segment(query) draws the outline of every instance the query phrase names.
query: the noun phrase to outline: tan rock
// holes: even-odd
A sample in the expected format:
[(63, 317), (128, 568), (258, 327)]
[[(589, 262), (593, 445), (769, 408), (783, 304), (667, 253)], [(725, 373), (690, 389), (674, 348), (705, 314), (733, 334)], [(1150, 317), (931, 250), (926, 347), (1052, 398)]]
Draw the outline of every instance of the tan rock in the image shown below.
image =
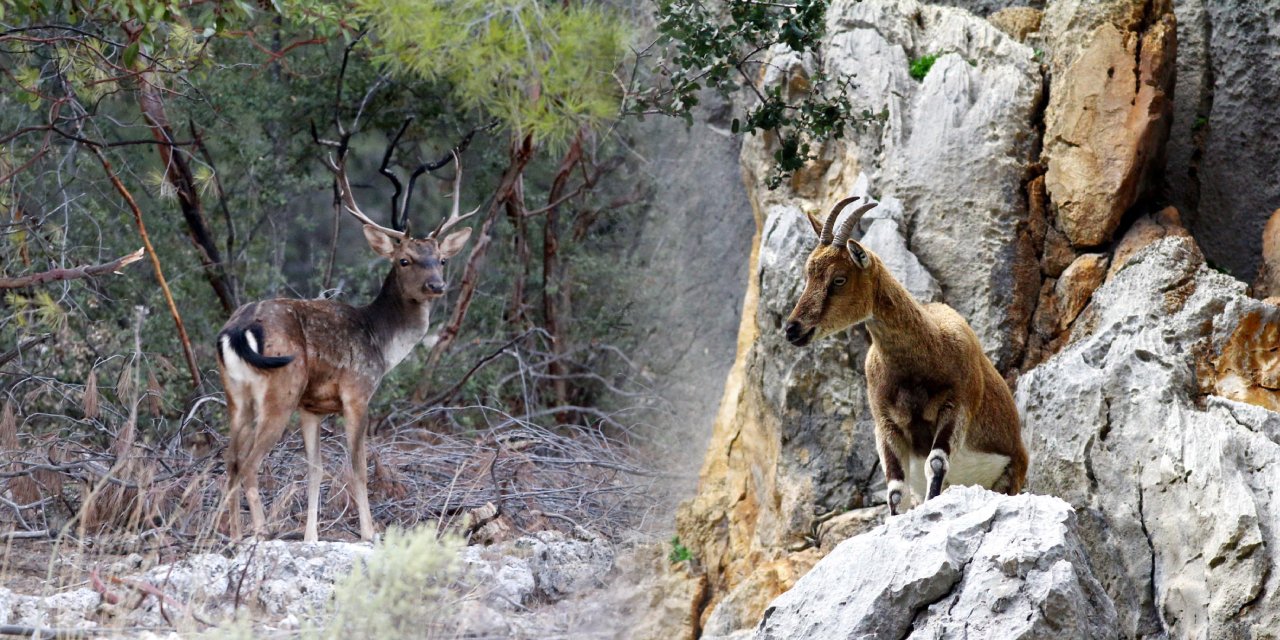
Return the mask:
[(1056, 329), (1060, 332), (1067, 330), (1087, 304), (1092, 295), (1105, 279), (1109, 258), (1103, 253), (1090, 253), (1079, 256), (1062, 274), (1055, 284), (1054, 293), (1057, 303)]
[(1167, 207), (1157, 213), (1139, 218), (1128, 230), (1115, 248), (1107, 277), (1109, 279), (1125, 266), (1138, 250), (1156, 241), (1169, 236), (1191, 237), (1189, 233), (1182, 225), (1179, 212), (1173, 207)]
[(1262, 255), (1258, 274), (1253, 286), (1254, 296), (1261, 298), (1266, 298), (1280, 294), (1280, 209), (1277, 209), (1270, 217), (1264, 229), (1262, 241)]
[(727, 636), (737, 631), (754, 627), (769, 604), (780, 594), (788, 590), (824, 556), (826, 551), (811, 548), (799, 552), (788, 554), (773, 561), (760, 565), (712, 608), (705, 609), (702, 630), (703, 635), (715, 637)]
[(1213, 388), (1215, 393), (1229, 399), (1255, 404), (1273, 411), (1280, 411), (1280, 307), (1266, 306), (1249, 313), (1242, 318), (1213, 361), (1216, 377)]
[(864, 533), (883, 523), (887, 515), (886, 508), (877, 506), (868, 508), (856, 509), (838, 515), (819, 525), (818, 542), (820, 548), (830, 550), (840, 543), (847, 539)]
[(1028, 36), (1040, 30), (1043, 11), (1028, 7), (1009, 7), (990, 14), (987, 19), (992, 25), (1020, 42), (1027, 42)]
[[(1173, 62), (1176, 46), (1176, 29), (1172, 13), (1165, 13), (1142, 32), (1128, 19), (1132, 12), (1120, 11), (1122, 21), (1105, 21), (1090, 32), (1071, 28), (1063, 32), (1050, 32), (1049, 39), (1055, 46), (1052, 87), (1045, 115), (1046, 128), (1044, 154), (1047, 159), (1046, 187), (1057, 213), (1057, 223), (1072, 244), (1078, 247), (1098, 246), (1108, 241), (1125, 213), (1141, 195), (1152, 169), (1160, 164), (1161, 149), (1170, 125)], [(1056, 22), (1046, 18), (1045, 29), (1055, 28)], [(1074, 58), (1069, 53), (1076, 46), (1083, 46)], [(1079, 43), (1066, 41), (1084, 35)]]

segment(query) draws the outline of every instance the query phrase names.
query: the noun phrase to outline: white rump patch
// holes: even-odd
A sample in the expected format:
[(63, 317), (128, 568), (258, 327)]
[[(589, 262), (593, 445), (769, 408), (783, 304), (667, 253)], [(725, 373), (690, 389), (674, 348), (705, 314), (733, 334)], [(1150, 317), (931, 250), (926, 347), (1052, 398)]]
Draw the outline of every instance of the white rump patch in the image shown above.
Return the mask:
[[(218, 341), (223, 360), (224, 366), (228, 376), (233, 382), (250, 383), (257, 382), (262, 375), (238, 355), (230, 345), (230, 336), (225, 335)], [(246, 331), (250, 346), (256, 351), (255, 341), (251, 333)]]

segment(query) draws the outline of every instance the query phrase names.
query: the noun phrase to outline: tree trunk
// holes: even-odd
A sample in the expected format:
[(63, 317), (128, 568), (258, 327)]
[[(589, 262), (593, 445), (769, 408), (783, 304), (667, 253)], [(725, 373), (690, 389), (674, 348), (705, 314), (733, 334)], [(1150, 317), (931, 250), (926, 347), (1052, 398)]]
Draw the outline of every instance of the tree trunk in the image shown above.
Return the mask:
[(229, 315), (235, 308), (235, 298), (226, 276), (224, 264), (216, 243), (206, 221), (194, 176), (184, 155), (176, 149), (172, 142), (174, 138), (160, 94), (159, 77), (154, 74), (144, 74), (138, 92), (139, 106), (157, 142), (157, 149), (164, 167), (166, 180), (175, 188), (191, 242), (195, 246), (206, 277), (214, 291), (225, 313)]
[(564, 353), (564, 338), (561, 334), (562, 325), (557, 297), (566, 286), (560, 279), (561, 273), (559, 262), (559, 204), (570, 176), (582, 158), (582, 134), (580, 131), (572, 141), (558, 168), (548, 195), (548, 208), (544, 225), (542, 283), (542, 307), (545, 329), (550, 337), (553, 357), (547, 371), (552, 377), (552, 389), (557, 406), (568, 405), (568, 386), (565, 376), (566, 370), (560, 356)]

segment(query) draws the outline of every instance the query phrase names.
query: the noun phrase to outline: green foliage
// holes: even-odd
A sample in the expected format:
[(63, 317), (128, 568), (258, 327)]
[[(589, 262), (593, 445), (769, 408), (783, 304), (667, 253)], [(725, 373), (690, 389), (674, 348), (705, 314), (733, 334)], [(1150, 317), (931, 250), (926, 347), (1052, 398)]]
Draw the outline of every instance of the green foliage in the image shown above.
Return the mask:
[(918, 81), (922, 81), (927, 75), (938, 58), (939, 54), (927, 54), (909, 62), (909, 73), (912, 78)]
[(447, 85), (462, 108), (475, 109), (499, 118), (519, 135), (532, 134), (539, 142), (562, 143), (584, 126), (597, 126), (618, 115), (621, 94), (612, 75), (621, 61), (628, 35), (623, 23), (603, 7), (590, 4), (550, 4), (535, 0), (457, 0), (423, 3), (416, 0), (357, 0), (357, 10), (378, 40), (376, 46), (381, 52), (376, 59), (399, 71)]
[(464, 542), (454, 537), (439, 538), (435, 529), (425, 527), (410, 531), (389, 529), (380, 545), (365, 563), (357, 565), (351, 573), (334, 587), (334, 618), (327, 624), (321, 638), (425, 638), (451, 635), (451, 628), (456, 622), (456, 601), (461, 599), (455, 588), (460, 576), (458, 556)]
[(676, 564), (693, 560), (692, 551), (686, 546), (681, 543), (678, 536), (673, 536), (670, 541), (672, 548), (668, 555), (669, 563)]
[(733, 133), (769, 132), (776, 136), (775, 170), (767, 182), (772, 189), (813, 157), (814, 145), (843, 137), (848, 126), (858, 128), (883, 116), (855, 108), (848, 97), (852, 78), (829, 78), (818, 72), (808, 79), (806, 89), (790, 96), (781, 86), (762, 90), (754, 82), (770, 49), (790, 51), (805, 55), (817, 55), (823, 33), (828, 0), (798, 0), (792, 3), (731, 0), (724, 3), (706, 3), (699, 0), (660, 0), (657, 15), (657, 27), (659, 34), (649, 87), (632, 91), (627, 109), (634, 114), (658, 113), (682, 117), (692, 122), (692, 110), (699, 102), (698, 94), (705, 89), (728, 95), (745, 88), (752, 91), (758, 101), (748, 107), (744, 118), (732, 120)]

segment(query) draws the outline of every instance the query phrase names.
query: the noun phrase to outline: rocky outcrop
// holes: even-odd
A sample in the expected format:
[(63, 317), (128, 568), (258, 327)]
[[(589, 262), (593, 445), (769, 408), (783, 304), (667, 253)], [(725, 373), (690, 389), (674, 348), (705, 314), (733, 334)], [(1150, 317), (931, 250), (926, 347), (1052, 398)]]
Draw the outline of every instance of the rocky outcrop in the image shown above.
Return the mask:
[(1255, 394), (1276, 392), (1259, 385), (1238, 395), (1231, 390), (1248, 384), (1242, 369), (1265, 373), (1260, 385), (1272, 380), (1280, 362), (1275, 343), (1280, 310), (1245, 296), (1245, 285), (1206, 266), (1195, 242), (1175, 233), (1135, 250), (1093, 296), (1064, 351), (1020, 378), (1016, 398), (1025, 418), (1025, 433), (1032, 456), (1029, 490), (1060, 496), (1078, 509), (1082, 535), (1099, 579), (1116, 604), (1124, 637), (1167, 634), (1171, 637), (1261, 637), (1280, 624), (1279, 572), (1280, 518), (1273, 492), (1280, 483), (1280, 415), (1261, 409)]
[(1280, 169), (1280, 148), (1275, 135), (1276, 105), (1280, 103), (1280, 85), (1273, 70), (1280, 66), (1280, 36), (1274, 28), (1279, 1), (1234, 2), (1229, 0), (1174, 0), (1173, 8), (1178, 20), (1178, 66), (1175, 116), (1169, 147), (1169, 165), (1165, 183), (1171, 201), (1186, 214), (1189, 225), (1210, 262), (1249, 282), (1259, 268), (1259, 238), (1270, 213), (1280, 206), (1280, 181), (1274, 179)]
[[(378, 550), (368, 544), (337, 542), (307, 543), (269, 541), (241, 546), (232, 556), (213, 553), (191, 554), (175, 562), (143, 568), (144, 557), (136, 554), (107, 566), (98, 589), (86, 587), (45, 595), (19, 594), (0, 586), (0, 623), (38, 628), (89, 629), (130, 627), (194, 629), (205, 623), (224, 623), (247, 611), (258, 628), (296, 630), (303, 621), (322, 624), (331, 606), (335, 585)], [(599, 589), (614, 567), (614, 550), (603, 539), (575, 540), (557, 532), (541, 531), (499, 545), (464, 547), (458, 579), (465, 588), (455, 614), (469, 632), (501, 637), (540, 637), (536, 607)], [(163, 603), (154, 594), (163, 594)]]
[[(1026, 208), (1023, 185), (1037, 138), (1035, 122), (1043, 84), (1034, 52), (966, 11), (884, 0), (834, 2), (828, 10), (823, 59), (828, 76), (853, 78), (852, 100), (884, 118), (822, 149), (818, 163), (775, 191), (764, 186), (772, 167), (773, 142), (767, 135), (746, 140), (742, 164), (758, 227), (735, 363), (728, 380), (701, 475), (700, 493), (677, 514), (677, 534), (693, 551), (707, 578), (707, 598), (699, 619), (707, 636), (724, 635), (753, 626), (766, 605), (831, 548), (832, 537), (823, 535), (823, 521), (835, 514), (881, 503), (883, 484), (876, 457), (861, 372), (867, 344), (857, 331), (798, 350), (785, 342), (779, 328), (803, 286), (802, 264), (815, 239), (803, 213), (825, 214), (837, 199), (864, 192), (882, 201), (864, 223), (864, 241), (922, 298), (942, 297), (966, 314), (991, 356), (1008, 364), (1017, 360), (1040, 281), (1020, 276), (1018, 261), (1028, 261), (1035, 276), (1035, 256), (1018, 250)], [(776, 50), (764, 81), (802, 91), (817, 62)], [(927, 54), (941, 54), (922, 82), (909, 76), (909, 61)]]
[(755, 640), (961, 637), (1025, 639), (1113, 638), (1117, 612), (1093, 574), (1077, 530), (1077, 522), (1071, 507), (1057, 498), (1027, 495), (1012, 497), (973, 487), (953, 487), (939, 497), (865, 534), (846, 540), (766, 609), (754, 635)]
[(1162, 150), (1171, 120), (1176, 28), (1172, 12), (1159, 13), (1152, 0), (1089, 2), (1066, 0), (1048, 5), (1040, 28), (1051, 51), (1049, 100), (1045, 112), (1043, 160), (1047, 168), (1045, 185), (1056, 212), (1057, 225), (1075, 247), (1094, 247), (1108, 242), (1125, 214), (1147, 188), (1154, 169), (1163, 168)]

